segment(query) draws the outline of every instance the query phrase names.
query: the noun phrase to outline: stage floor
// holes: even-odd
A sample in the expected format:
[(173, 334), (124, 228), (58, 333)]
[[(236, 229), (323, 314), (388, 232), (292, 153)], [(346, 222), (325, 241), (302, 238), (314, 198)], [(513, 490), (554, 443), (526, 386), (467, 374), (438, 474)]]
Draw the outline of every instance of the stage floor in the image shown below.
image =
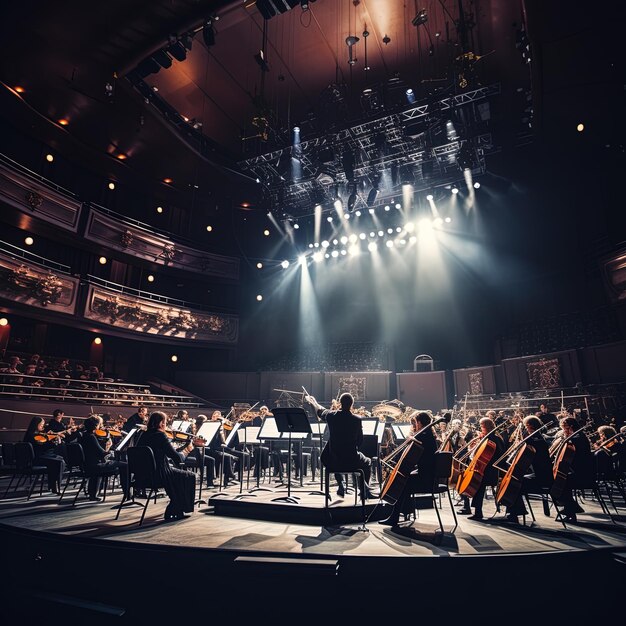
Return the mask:
[[(352, 494), (340, 499), (333, 495), (332, 518), (323, 517), (324, 497), (310, 493), (319, 488), (319, 482), (291, 487), (291, 495), (298, 498), (297, 503), (271, 502), (275, 498), (287, 495), (287, 489), (269, 485), (274, 491), (251, 491), (234, 486), (222, 491), (203, 489), (203, 497), (210, 504), (200, 504), (188, 518), (166, 523), (163, 518), (167, 497), (150, 502), (143, 526), (138, 525), (142, 509), (134, 506), (122, 510), (119, 520), (115, 521), (116, 506), (121, 500), (119, 489), (104, 502), (94, 503), (81, 496), (75, 508), (71, 506), (74, 491), (69, 489), (61, 505), (51, 494), (37, 495), (27, 502), (23, 492), (0, 501), (0, 523), (27, 530), (93, 539), (189, 548), (229, 550), (248, 553), (260, 552), (279, 555), (401, 557), (524, 554), (626, 547), (626, 515), (614, 515), (615, 524), (590, 497), (582, 502), (585, 512), (579, 515), (577, 524), (564, 525), (544, 515), (540, 501), (532, 501), (536, 522), (527, 516), (525, 525), (504, 521), (504, 512), (496, 513), (492, 497), (485, 500), (485, 521), (480, 522), (457, 516), (458, 526), (453, 533), (454, 521), (447, 498), (443, 500), (442, 518), (445, 532), (441, 533), (434, 508), (418, 510), (416, 521), (400, 529), (392, 529), (373, 520), (382, 517), (376, 500), (369, 500), (367, 514), (371, 516), (364, 531), (360, 529), (360, 508), (355, 506)], [(4, 493), (9, 480), (4, 476), (0, 480), (0, 493)], [(349, 522), (337, 521), (345, 518), (357, 520)]]

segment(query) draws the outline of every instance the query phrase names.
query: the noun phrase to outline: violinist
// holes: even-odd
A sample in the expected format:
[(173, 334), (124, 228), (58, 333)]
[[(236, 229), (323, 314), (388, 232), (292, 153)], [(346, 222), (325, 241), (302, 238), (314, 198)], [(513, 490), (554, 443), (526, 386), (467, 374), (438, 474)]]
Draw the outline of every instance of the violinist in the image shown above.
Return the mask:
[[(470, 516), (467, 518), (478, 522), (483, 520), (483, 504), (486, 487), (497, 485), (498, 479), (498, 473), (494, 465), (494, 461), (501, 457), (504, 451), (505, 445), (499, 434), (495, 430), (496, 426), (493, 418), (485, 416), (478, 421), (480, 431), (476, 437), (474, 449), (486, 438), (495, 443), (495, 450), (491, 458), (485, 466), (483, 479), (471, 501), (471, 506), (474, 507), (474, 514), (471, 516), (470, 500), (468, 496), (462, 496), (463, 506), (457, 513)], [(495, 416), (495, 411), (488, 411), (486, 414)]]
[(170, 500), (164, 514), (165, 520), (176, 520), (185, 517), (184, 513), (192, 512), (194, 508), (195, 488), (196, 479), (194, 473), (183, 469), (179, 469), (178, 465), (183, 462), (186, 456), (194, 446), (191, 442), (178, 452), (165, 433), (167, 420), (166, 414), (159, 411), (151, 413), (147, 426), (147, 430), (141, 434), (138, 445), (151, 447), (154, 455), (158, 482), (162, 484)]
[(229, 452), (226, 446), (226, 439), (224, 433), (224, 424), (225, 420), (220, 410), (215, 410), (210, 417), (211, 421), (219, 421), (221, 424), (217, 434), (210, 443), (205, 452), (207, 455), (213, 458), (216, 466), (219, 466), (223, 475), (223, 486), (228, 487), (230, 481), (234, 480), (234, 467), (235, 455)]
[(423, 449), (414, 468), (406, 468), (410, 473), (402, 491), (393, 508), (392, 512), (389, 517), (378, 522), (385, 525), (398, 526), (400, 513), (408, 513), (407, 507), (412, 493), (431, 492), (434, 480), (435, 456), (438, 446), (432, 427), (428, 427), (433, 420), (427, 412), (420, 412), (411, 417), (411, 427), (409, 438), (413, 437), (416, 433), (420, 433), (417, 439)]
[(84, 432), (80, 444), (83, 450), (85, 461), (85, 469), (91, 476), (88, 481), (87, 492), (90, 501), (101, 501), (97, 495), (100, 487), (102, 474), (109, 473), (113, 470), (118, 470), (124, 495), (128, 490), (128, 463), (120, 461), (109, 460), (109, 451), (112, 444), (111, 439), (107, 437), (103, 447), (96, 436), (96, 432), (104, 429), (103, 417), (94, 414), (84, 421)]
[[(268, 446), (261, 445), (257, 445), (254, 450), (253, 454), (254, 468), (254, 478), (260, 478), (260, 473), (263, 468), (269, 467), (269, 460), (270, 450)], [(251, 424), (257, 426), (261, 425), (266, 416), (273, 416), (266, 405), (262, 405), (259, 410), (259, 416)], [(279, 475), (279, 468), (275, 465), (275, 474)]]
[(511, 522), (518, 523), (518, 516), (527, 514), (523, 499), (524, 494), (533, 493), (542, 493), (544, 489), (550, 487), (553, 481), (552, 461), (549, 454), (549, 444), (542, 432), (538, 432), (542, 425), (542, 420), (533, 415), (526, 417), (522, 420), (523, 428), (529, 436), (525, 442), (535, 450), (529, 472), (523, 476), (522, 486), (514, 503), (507, 507), (506, 519)]
[(124, 432), (128, 433), (134, 428), (139, 428), (144, 427), (148, 416), (148, 410), (146, 406), (141, 406), (137, 408), (137, 412), (131, 415), (125, 422), (122, 429)]
[[(215, 459), (204, 451), (202, 447), (198, 447), (194, 446), (185, 459), (185, 468), (198, 467), (204, 467), (206, 471), (206, 481), (207, 487), (211, 488), (215, 486), (214, 482), (215, 478)], [(207, 420), (206, 416), (201, 414), (197, 416), (192, 428), (193, 434), (196, 434)]]
[[(574, 498), (574, 490), (588, 488), (594, 483), (594, 469), (593, 458), (590, 443), (583, 431), (574, 434), (579, 428), (578, 423), (574, 417), (566, 417), (561, 419), (559, 423), (565, 440), (570, 437), (569, 441), (575, 449), (563, 492), (557, 501), (562, 508), (561, 513), (564, 517), (564, 521), (575, 523), (577, 519), (577, 513), (585, 512)], [(558, 449), (553, 456), (558, 457)]]
[(45, 465), (47, 468), (48, 488), (52, 493), (59, 494), (62, 477), (65, 467), (64, 458), (56, 453), (57, 446), (60, 442), (60, 437), (53, 433), (50, 435), (44, 433), (44, 427), (45, 421), (42, 417), (35, 416), (31, 420), (24, 436), (23, 442), (32, 443), (34, 454), (34, 465)]
[(461, 447), (465, 446), (466, 441), (462, 429), (462, 421), (457, 418), (451, 420), (449, 428), (451, 429), (444, 437), (444, 443), (448, 441), (450, 448), (454, 455)]
[(602, 425), (597, 428), (598, 441), (593, 444), (593, 454), (595, 462), (595, 469), (596, 475), (599, 479), (611, 481), (618, 481), (620, 462), (623, 457), (621, 438), (614, 427), (609, 425)]

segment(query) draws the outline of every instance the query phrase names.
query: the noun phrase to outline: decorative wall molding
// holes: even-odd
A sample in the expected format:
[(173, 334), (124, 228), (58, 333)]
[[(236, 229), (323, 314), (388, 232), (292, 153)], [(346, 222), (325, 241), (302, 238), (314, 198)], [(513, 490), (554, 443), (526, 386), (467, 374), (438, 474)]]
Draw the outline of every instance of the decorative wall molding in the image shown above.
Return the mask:
[(121, 293), (90, 284), (84, 313), (85, 318), (104, 324), (136, 332), (167, 338), (231, 344), (236, 344), (238, 339), (238, 316), (192, 310), (158, 303), (139, 297)]
[(162, 265), (199, 273), (210, 276), (233, 280), (239, 280), (239, 259), (201, 251), (171, 240), (164, 235), (146, 230), (139, 226), (125, 222), (100, 212), (91, 207), (85, 232), (85, 238), (129, 255)]
[(81, 207), (81, 202), (46, 186), (46, 185), (26, 175), (8, 167), (0, 162), (0, 199), (23, 212), (70, 231), (77, 233)]
[(79, 280), (61, 273), (33, 265), (23, 260), (17, 260), (4, 253), (0, 253), (0, 297), (15, 302), (46, 309), (52, 311), (66, 313), (71, 315), (75, 314)]

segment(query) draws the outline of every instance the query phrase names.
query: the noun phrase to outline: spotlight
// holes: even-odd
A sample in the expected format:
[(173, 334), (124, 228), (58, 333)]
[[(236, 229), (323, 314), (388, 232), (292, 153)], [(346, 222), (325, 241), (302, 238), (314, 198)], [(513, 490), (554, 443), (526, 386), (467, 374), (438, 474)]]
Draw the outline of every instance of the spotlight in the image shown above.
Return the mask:
[(421, 9), (417, 14), (412, 20), (411, 24), (417, 27), (417, 26), (425, 24), (428, 20), (428, 17), (426, 9)]
[(350, 214), (347, 212), (343, 215), (344, 219), (349, 220), (350, 218)]
[(58, 120), (58, 123), (62, 126), (66, 126), (69, 124), (69, 120), (64, 118), (62, 118)]
[(383, 230), (379, 230), (377, 234), (378, 234), (379, 237), (383, 237), (384, 236), (384, 232)]
[(107, 262), (107, 258), (105, 256), (101, 256), (99, 259), (99, 263), (102, 265), (105, 265)]
[(392, 240), (388, 240), (387, 242), (386, 240), (386, 247), (391, 248), (395, 245), (394, 244)]
[(584, 129), (585, 128), (583, 123), (579, 123), (577, 126), (577, 130), (578, 132), (582, 132)]
[(256, 265), (257, 269), (261, 269), (263, 268), (263, 264), (260, 262), (259, 261)]
[(384, 210), (388, 212), (389, 210), (390, 212), (390, 207), (389, 205), (385, 205)]
[(263, 235), (267, 237), (268, 236), (270, 235), (270, 231), (267, 229), (266, 228), (263, 232)]
[(206, 46), (209, 47), (215, 45), (215, 31), (213, 25), (213, 18), (210, 17), (205, 19), (202, 31), (203, 39)]
[(395, 208), (399, 210), (399, 209), (403, 208), (402, 207), (400, 203), (396, 203), (395, 206)]
[(478, 181), (476, 182), (475, 182), (473, 186), (474, 186), (475, 189), (479, 189), (481, 185), (480, 184)]
[(261, 301), (263, 300), (263, 296), (260, 294), (259, 293), (256, 297), (256, 300), (260, 302)]
[(147, 276), (147, 281), (151, 283), (154, 282), (155, 278), (153, 274), (152, 276), (151, 274)]
[(102, 343), (102, 339), (100, 337), (96, 337), (94, 340), (94, 344), (99, 345), (103, 344)]
[(293, 226), (293, 228), (297, 230), (298, 229), (300, 228), (298, 223), (294, 223)]
[(114, 190), (115, 188), (115, 183), (113, 182), (109, 182), (108, 185), (109, 190)]
[(361, 212), (362, 211), (358, 210), (355, 212), (355, 216), (357, 217), (361, 217)]
[(329, 243), (327, 240), (323, 240), (321, 243), (322, 248), (328, 248), (330, 244)]
[(328, 216), (327, 219), (328, 222), (332, 222), (333, 220), (332, 216)]
[(453, 187), (451, 191), (453, 195), (454, 194), (458, 194), (459, 193), (459, 189), (455, 187)]
[(298, 126), (294, 126), (293, 128), (293, 132), (297, 134), (301, 133), (300, 132), (300, 127)]
[(374, 208), (370, 208), (369, 211), (369, 213), (373, 215), (374, 213), (375, 215), (375, 210)]
[(321, 252), (315, 252), (313, 255), (313, 260), (315, 263), (319, 263), (322, 260), (323, 256)]
[(306, 263), (306, 256), (304, 255), (300, 255), (298, 258), (298, 263), (301, 265), (305, 265)]
[(415, 102), (415, 95), (411, 87), (406, 90), (406, 97), (408, 102), (412, 104), (413, 103)]
[(212, 225), (207, 225), (206, 229), (208, 233), (209, 232), (212, 232), (213, 228)]
[(359, 235), (359, 239), (361, 240), (365, 240), (366, 238), (366, 237), (365, 233), (360, 233)]
[(172, 361), (170, 362), (176, 363), (178, 360), (178, 356), (176, 355), (171, 355), (170, 360)]
[(163, 212), (163, 207), (159, 206), (157, 207), (156, 208), (156, 212), (160, 214), (164, 213)]
[(388, 228), (387, 231), (388, 234), (392, 234), (394, 232), (392, 228)]
[(337, 211), (341, 211), (343, 207), (343, 205), (342, 201), (340, 198), (336, 198), (334, 202), (334, 206)]
[(433, 196), (432, 194), (428, 194), (426, 197), (426, 198), (428, 201), (432, 201), (433, 200)]
[(368, 250), (371, 252), (373, 252), (377, 250), (377, 244), (374, 242), (370, 242), (368, 245)]
[(358, 245), (354, 244), (349, 247), (348, 251), (351, 256), (355, 256), (359, 254), (360, 253), (360, 249)]
[(452, 219), (449, 217), (447, 217), (444, 219), (445, 223), (451, 223)]
[(339, 242), (338, 239), (335, 239), (332, 241), (333, 245), (338, 245)]
[(288, 260), (283, 260), (281, 264), (281, 266), (283, 269), (287, 269), (289, 266), (290, 265)]
[(28, 236), (29, 237), (26, 237), (24, 241), (25, 245), (30, 246), (34, 244), (34, 240), (32, 237)]
[(0, 327), (3, 327), (8, 325), (8, 323), (9, 323), (7, 318), (3, 317), (4, 318), (0, 318)]
[(47, 162), (52, 163), (54, 160), (54, 156), (51, 154), (46, 154), (46, 158), (45, 156)]
[(441, 227), (444, 221), (441, 217), (438, 217), (434, 219), (433, 224), (436, 227)]
[(337, 251), (336, 249), (331, 252), (331, 256), (334, 258), (337, 258), (339, 255), (338, 249)]
[(372, 187), (372, 188), (369, 192), (367, 198), (367, 202), (368, 206), (371, 206), (375, 202), (379, 192), (379, 189), (376, 187)]
[[(357, 235), (353, 233), (347, 238), (346, 239), (345, 237), (346, 241), (350, 241), (350, 243), (355, 243), (357, 240)], [(344, 237), (342, 237), (342, 243), (346, 244), (345, 243), (344, 241)]]
[(344, 256), (347, 254), (347, 251), (344, 249), (342, 249), (340, 253), (343, 257)]

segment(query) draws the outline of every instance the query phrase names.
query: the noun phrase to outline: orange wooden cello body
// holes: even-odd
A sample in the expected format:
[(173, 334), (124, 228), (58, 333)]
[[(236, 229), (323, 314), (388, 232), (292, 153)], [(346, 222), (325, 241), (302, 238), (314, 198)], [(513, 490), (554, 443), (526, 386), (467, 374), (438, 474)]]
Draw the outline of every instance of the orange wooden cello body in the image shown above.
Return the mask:
[(560, 498), (565, 490), (567, 479), (576, 451), (575, 445), (569, 442), (565, 442), (557, 452), (553, 464), (553, 471), (554, 481), (549, 493), (556, 501)]
[(516, 501), (521, 489), (523, 476), (530, 466), (537, 450), (526, 443), (523, 443), (517, 451), (510, 465), (500, 483), (496, 495), (496, 503), (511, 507)]
[(416, 467), (417, 463), (423, 452), (423, 447), (418, 441), (414, 440), (407, 444), (395, 466), (386, 479), (381, 488), (380, 499), (395, 504), (398, 500), (405, 486), (411, 471)]
[(475, 495), (483, 481), (485, 471), (496, 450), (496, 444), (487, 437), (484, 437), (483, 441), (477, 447), (473, 457), (469, 464), (459, 477), (457, 485), (457, 491), (459, 495), (471, 497)]

